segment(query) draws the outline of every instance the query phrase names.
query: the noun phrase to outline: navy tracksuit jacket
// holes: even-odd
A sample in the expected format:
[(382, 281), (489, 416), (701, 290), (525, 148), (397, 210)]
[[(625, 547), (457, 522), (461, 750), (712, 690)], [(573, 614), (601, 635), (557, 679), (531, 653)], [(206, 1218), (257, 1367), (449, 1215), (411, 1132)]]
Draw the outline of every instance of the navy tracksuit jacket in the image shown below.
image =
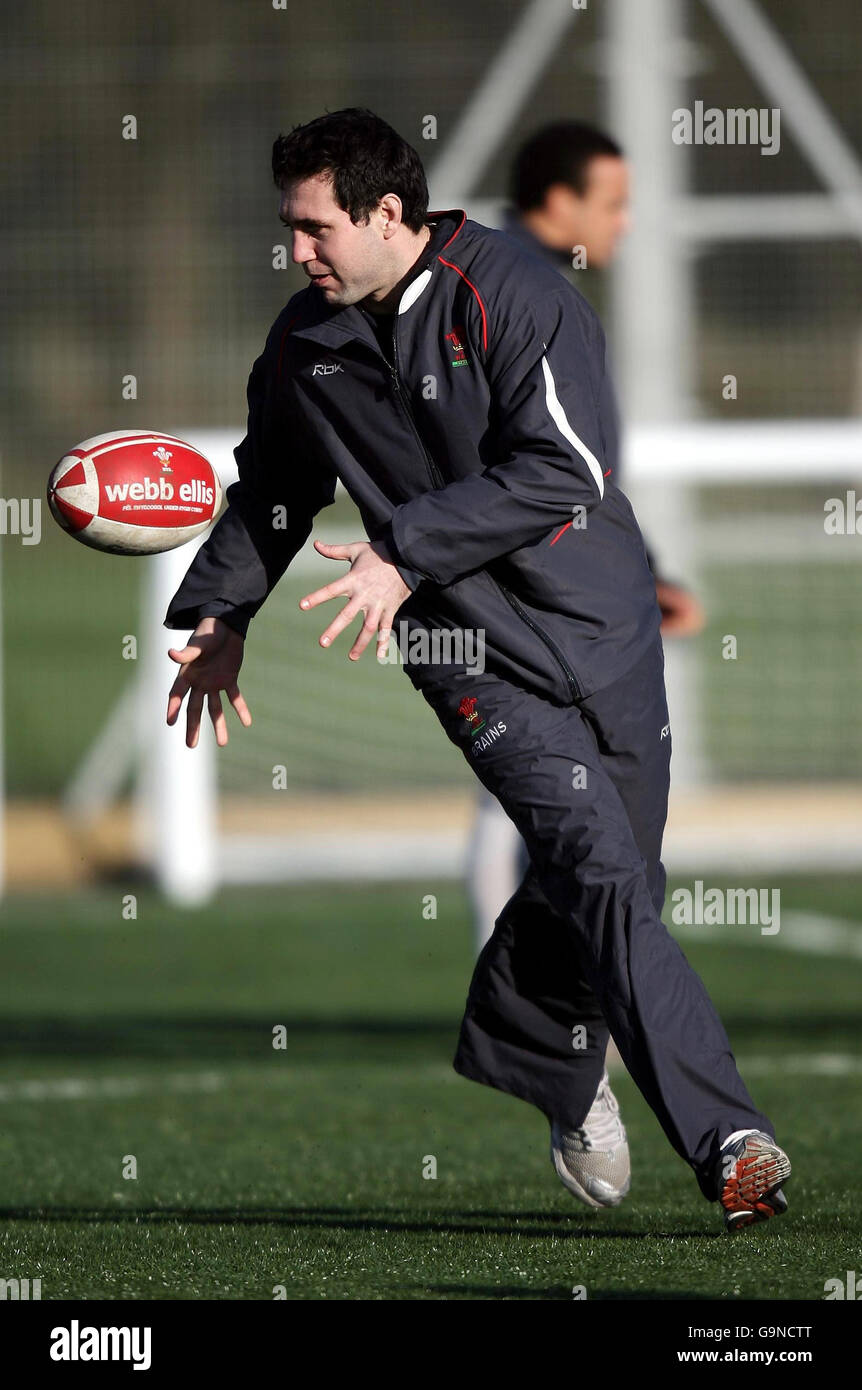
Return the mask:
[[(596, 1092), (610, 1028), (624, 1061), (677, 1151), (691, 1164), (706, 1197), (714, 1198), (712, 1164), (721, 1140), (738, 1127), (772, 1130), (739, 1078), (727, 1038), (701, 982), (659, 920), (665, 886), (660, 854), (669, 776), (670, 740), (654, 582), (631, 505), (613, 480), (617, 418), (600, 323), (582, 295), (552, 268), (507, 238), (454, 210), (427, 214), (432, 238), (413, 268), (393, 320), (392, 351), (384, 354), (366, 314), (356, 306), (332, 307), (313, 285), (295, 294), (278, 317), (248, 380), (248, 434), (235, 451), (240, 479), (227, 490), (228, 507), (199, 551), (166, 613), (166, 627), (188, 627), (213, 614), (242, 633), (305, 541), (340, 479), (359, 509), (369, 538), (383, 542), (412, 591), (395, 620), (406, 671), (483, 782), (517, 824), (530, 850), (531, 870), (499, 920), (474, 972), (454, 1065), (462, 1074), (522, 1097), (573, 1128), (582, 1122)], [(461, 661), (412, 661), (418, 634), (483, 632), (485, 671)], [(571, 1046), (581, 1023), (586, 1025), (587, 1047)]]

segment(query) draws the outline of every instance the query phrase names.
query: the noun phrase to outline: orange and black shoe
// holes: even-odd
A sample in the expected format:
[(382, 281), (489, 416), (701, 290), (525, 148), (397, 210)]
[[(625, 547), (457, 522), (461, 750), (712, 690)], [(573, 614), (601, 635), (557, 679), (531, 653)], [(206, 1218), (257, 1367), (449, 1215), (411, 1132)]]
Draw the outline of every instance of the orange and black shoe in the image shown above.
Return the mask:
[(788, 1205), (781, 1186), (791, 1176), (790, 1160), (772, 1137), (760, 1131), (742, 1131), (731, 1135), (723, 1143), (716, 1162), (716, 1187), (723, 1210), (726, 1230), (732, 1232), (784, 1213)]

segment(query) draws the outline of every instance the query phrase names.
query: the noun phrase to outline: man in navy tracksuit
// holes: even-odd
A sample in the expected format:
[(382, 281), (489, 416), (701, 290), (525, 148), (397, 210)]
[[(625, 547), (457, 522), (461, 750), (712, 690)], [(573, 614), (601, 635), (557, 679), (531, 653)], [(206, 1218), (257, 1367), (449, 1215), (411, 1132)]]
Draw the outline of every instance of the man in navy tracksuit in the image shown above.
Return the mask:
[[(326, 115), (274, 142), (273, 169), (296, 260), (312, 281), (280, 313), (248, 380), (248, 433), (236, 451), (240, 479), (228, 491), (228, 508), (195, 558), (166, 615), (167, 627), (196, 627), (186, 647), (170, 651), (180, 670), (169, 697), (168, 722), (173, 723), (188, 692), (187, 743), (195, 746), (205, 698), (219, 744), (227, 741), (220, 691), (250, 723), (237, 681), (248, 624), (305, 540), (340, 478), (359, 510), (371, 541), (317, 548), (331, 558), (350, 560), (348, 573), (302, 601), (308, 609), (339, 595), (349, 600), (319, 640), (326, 647), (358, 614), (365, 616), (352, 659), (373, 640), (382, 654), (396, 625), (406, 671), (485, 786), (498, 798), (526, 840), (533, 870), (474, 974), (455, 1061), (457, 1071), (536, 1104), (563, 1140), (583, 1123), (601, 1077), (608, 1028), (629, 1071), (709, 1200), (721, 1199), (729, 1229), (781, 1212), (789, 1163), (739, 1077), (728, 1039), (703, 985), (660, 920), (665, 884), (660, 858), (671, 748), (655, 587), (633, 511), (607, 469), (613, 411), (601, 325), (579, 292), (505, 236), (468, 220), (460, 210), (428, 212), (425, 179), (417, 153), (372, 112), (351, 109)], [(528, 930), (531, 883), (552, 904), (563, 926)], [(484, 670), (463, 657), (468, 632), (484, 641)], [(577, 1005), (584, 996), (595, 1001), (590, 1018)]]
[[(621, 149), (607, 134), (580, 121), (564, 120), (540, 127), (517, 150), (510, 173), (513, 206), (505, 211), (503, 229), (526, 251), (546, 262), (580, 289), (587, 264), (594, 275), (610, 264), (627, 223), (629, 172)], [(536, 886), (534, 873), (522, 884), (530, 866), (526, 844), (496, 798), (481, 788), (468, 856), (468, 888), (474, 915), (474, 932), (480, 952), (497, 928), (497, 940), (483, 968), (501, 974), (503, 951), (521, 960), (534, 939), (542, 938), (542, 965), (550, 979), (561, 970), (571, 975), (572, 962), (565, 959), (570, 935), (564, 923), (553, 930), (554, 909)], [(631, 1175), (627, 1136), (618, 1104), (605, 1070), (587, 1116), (563, 1150), (554, 1139), (551, 1155), (556, 1169), (573, 1194), (589, 1205), (617, 1205), (629, 1190)], [(698, 631), (704, 619), (696, 598), (662, 574), (646, 548), (662, 615), (661, 634), (687, 635)], [(599, 1030), (601, 1012), (586, 980), (572, 1002), (579, 1017), (590, 1018)], [(619, 459), (614, 448), (614, 430), (606, 430), (605, 462), (617, 486), (622, 486)], [(564, 955), (563, 962), (554, 962), (554, 943)], [(574, 269), (573, 252), (578, 252), (580, 268)]]

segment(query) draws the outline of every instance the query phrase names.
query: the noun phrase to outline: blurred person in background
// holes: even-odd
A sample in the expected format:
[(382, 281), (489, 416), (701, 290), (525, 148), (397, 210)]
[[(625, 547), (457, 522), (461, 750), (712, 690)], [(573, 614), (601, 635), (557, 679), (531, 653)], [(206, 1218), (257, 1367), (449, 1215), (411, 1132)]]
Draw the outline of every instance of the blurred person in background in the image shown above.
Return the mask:
[[(586, 290), (584, 271), (573, 266), (575, 248), (580, 251), (588, 269), (601, 271), (612, 263), (619, 241), (629, 228), (629, 170), (620, 146), (604, 132), (580, 121), (563, 121), (542, 127), (518, 149), (511, 171), (512, 205), (505, 210), (503, 229), (525, 249), (547, 261), (578, 289)], [(476, 955), (491, 936), (499, 912), (520, 884), (529, 863), (524, 841), (497, 801), (481, 787), (468, 850), (467, 888), (472, 912)], [(647, 551), (662, 615), (661, 636), (692, 636), (704, 626), (704, 614), (698, 599), (678, 582), (662, 575), (648, 546)], [(620, 486), (620, 459), (615, 439), (613, 473)]]

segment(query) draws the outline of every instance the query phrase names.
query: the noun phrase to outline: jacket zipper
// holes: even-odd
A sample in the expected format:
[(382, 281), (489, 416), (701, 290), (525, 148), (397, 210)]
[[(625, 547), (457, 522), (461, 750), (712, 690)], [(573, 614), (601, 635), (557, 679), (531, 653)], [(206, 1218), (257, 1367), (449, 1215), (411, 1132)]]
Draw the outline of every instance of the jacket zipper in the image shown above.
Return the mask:
[(545, 631), (532, 620), (515, 596), (497, 580), (493, 580), (497, 585), (510, 605), (545, 644), (562, 670), (572, 693), (575, 703), (583, 697), (577, 678), (558, 647)]
[[(546, 645), (564, 674), (575, 701), (582, 699), (579, 682), (554, 641), (531, 619), (515, 596), (498, 581), (494, 580), (513, 609)], [(425, 459), (431, 481), (435, 487), (441, 487), (445, 485), (437, 467), (427, 450), (417, 428), (410, 403), (403, 391), (397, 369), (398, 359), (395, 322), (393, 324), (393, 363), (389, 365), (396, 394), (408, 420)]]
[(419, 433), (409, 400), (403, 390), (397, 369), (398, 359), (395, 322), (393, 320), (393, 332), (392, 336), (393, 352), (393, 363), (388, 364), (395, 390), (396, 396), (407, 418), (424, 457), (429, 476), (435, 488), (445, 486), (444, 481), (434, 461), (429, 454)]

